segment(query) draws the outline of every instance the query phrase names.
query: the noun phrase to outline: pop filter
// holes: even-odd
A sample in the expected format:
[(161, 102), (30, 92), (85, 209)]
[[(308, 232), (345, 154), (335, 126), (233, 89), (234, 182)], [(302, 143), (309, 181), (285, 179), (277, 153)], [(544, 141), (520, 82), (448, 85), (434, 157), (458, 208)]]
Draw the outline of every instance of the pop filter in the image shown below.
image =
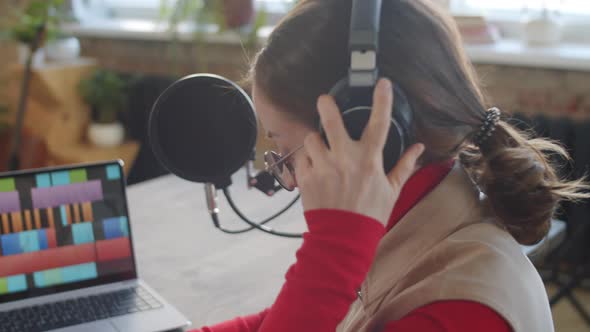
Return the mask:
[(149, 122), (149, 139), (154, 154), (164, 167), (175, 175), (190, 181), (214, 184), (216, 188), (224, 188), (231, 184), (231, 175), (245, 165), (247, 161), (253, 157), (257, 134), (257, 121), (252, 102), (248, 95), (235, 83), (223, 77), (211, 74), (196, 74), (182, 78), (171, 85), (156, 101), (151, 112)]

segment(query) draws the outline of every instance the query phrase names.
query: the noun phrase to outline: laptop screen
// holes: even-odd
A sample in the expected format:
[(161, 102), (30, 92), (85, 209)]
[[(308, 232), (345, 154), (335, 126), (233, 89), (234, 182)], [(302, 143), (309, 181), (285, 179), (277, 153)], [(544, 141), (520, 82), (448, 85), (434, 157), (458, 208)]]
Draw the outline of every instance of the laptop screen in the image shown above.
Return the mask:
[(22, 172), (0, 175), (0, 303), (135, 278), (136, 272), (132, 246), (122, 166), (117, 162), (95, 165), (50, 169), (31, 172)]

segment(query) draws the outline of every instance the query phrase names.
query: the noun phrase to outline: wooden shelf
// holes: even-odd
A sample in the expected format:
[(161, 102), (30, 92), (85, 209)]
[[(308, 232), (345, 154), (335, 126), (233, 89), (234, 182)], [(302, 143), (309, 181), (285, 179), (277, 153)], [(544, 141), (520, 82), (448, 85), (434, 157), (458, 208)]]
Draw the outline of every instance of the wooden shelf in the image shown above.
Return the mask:
[[(112, 148), (100, 148), (89, 143), (85, 138), (90, 116), (89, 110), (78, 94), (78, 85), (81, 79), (93, 72), (97, 65), (95, 59), (81, 58), (73, 61), (49, 63), (33, 68), (27, 112), (25, 118), (25, 127), (46, 143), (48, 152), (48, 165), (60, 165), (93, 162), (117, 159), (122, 159), (125, 163), (125, 169), (127, 173), (134, 162), (139, 150), (139, 143), (134, 141), (126, 142), (120, 146)], [(22, 66), (14, 65), (11, 69), (10, 81), (14, 83), (11, 95), (14, 107), (18, 96), (18, 87), (22, 77)]]
[(87, 142), (83, 142), (79, 144), (60, 147), (54, 146), (50, 147), (50, 158), (49, 163), (52, 165), (60, 165), (97, 162), (101, 161), (119, 159), (123, 160), (125, 173), (128, 174), (131, 167), (136, 157), (140, 147), (140, 143), (133, 141), (129, 141), (119, 146), (111, 148), (104, 148), (98, 147)]

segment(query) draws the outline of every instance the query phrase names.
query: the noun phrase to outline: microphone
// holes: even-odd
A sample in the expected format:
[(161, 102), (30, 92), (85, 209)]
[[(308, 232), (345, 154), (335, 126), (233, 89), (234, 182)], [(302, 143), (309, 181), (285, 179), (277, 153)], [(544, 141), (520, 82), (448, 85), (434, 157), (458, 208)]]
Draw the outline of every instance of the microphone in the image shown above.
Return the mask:
[(241, 168), (254, 154), (257, 132), (257, 120), (251, 100), (245, 92), (236, 84), (220, 76), (208, 74), (195, 74), (176, 81), (159, 96), (152, 109), (149, 120), (149, 141), (156, 157), (171, 173), (190, 181), (204, 183), (212, 183), (218, 188), (225, 188), (231, 184), (231, 175)]
[[(280, 189), (272, 175), (264, 171), (254, 174), (252, 163), (255, 155), (255, 144), (258, 131), (257, 120), (252, 101), (245, 91), (235, 83), (223, 77), (212, 74), (194, 74), (180, 79), (165, 90), (156, 101), (150, 113), (149, 122), (149, 142), (157, 159), (168, 171), (186, 180), (205, 184), (207, 206), (215, 227), (226, 233), (237, 234), (257, 229), (270, 234), (289, 237), (300, 237), (300, 234), (284, 233), (276, 231), (264, 225), (284, 213), (298, 200), (299, 195), (284, 209), (260, 222), (254, 222), (241, 213), (233, 201), (228, 188), (232, 184), (231, 176), (242, 167), (246, 167), (248, 188), (256, 188), (271, 197)], [(222, 190), (232, 209), (249, 227), (239, 230), (229, 230), (222, 227), (219, 221), (219, 208), (217, 204), (217, 190)]]

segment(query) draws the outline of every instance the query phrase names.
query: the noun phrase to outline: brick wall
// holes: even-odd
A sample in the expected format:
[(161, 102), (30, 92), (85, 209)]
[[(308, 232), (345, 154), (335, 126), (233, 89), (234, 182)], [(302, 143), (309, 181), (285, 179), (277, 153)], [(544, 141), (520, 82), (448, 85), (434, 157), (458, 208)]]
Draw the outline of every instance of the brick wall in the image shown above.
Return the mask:
[[(168, 42), (119, 40), (94, 38), (84, 38), (82, 42), (83, 55), (98, 58), (100, 64), (109, 68), (125, 71), (170, 75), (171, 74), (184, 75), (197, 72), (212, 72), (237, 81), (248, 69), (247, 59), (253, 57), (256, 52), (245, 50), (239, 46), (230, 44), (180, 43), (175, 50)], [(590, 117), (590, 72), (582, 72), (479, 64), (475, 66), (479, 73), (486, 92), (491, 103), (509, 112), (518, 111), (528, 113), (564, 113), (574, 117)]]
[(246, 50), (236, 45), (224, 43), (207, 43), (203, 42), (191, 43), (173, 43), (161, 41), (127, 40), (123, 39), (83, 38), (81, 41), (82, 55), (97, 58), (101, 66), (119, 71), (143, 73), (147, 74), (183, 76), (197, 72), (212, 72), (236, 80), (240, 79), (248, 68), (248, 59), (254, 56), (255, 52)]
[(543, 69), (490, 65), (477, 65), (476, 67), (491, 103), (511, 112), (521, 112), (529, 114), (562, 114), (576, 118), (590, 118), (590, 72), (581, 72), (561, 70)]

